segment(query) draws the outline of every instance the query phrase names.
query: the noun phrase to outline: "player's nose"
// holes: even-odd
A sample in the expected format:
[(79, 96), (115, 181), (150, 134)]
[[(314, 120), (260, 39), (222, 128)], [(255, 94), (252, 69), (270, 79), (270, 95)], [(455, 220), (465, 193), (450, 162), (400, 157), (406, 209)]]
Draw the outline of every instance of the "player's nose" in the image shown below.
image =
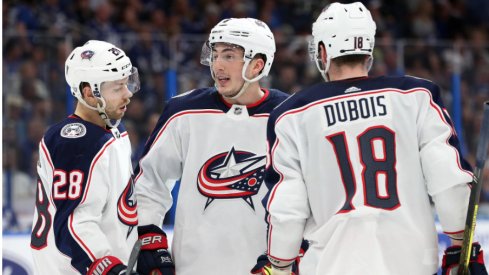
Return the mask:
[(128, 88), (126, 84), (124, 94), (125, 99), (126, 98), (130, 98), (134, 95), (133, 94)]
[(224, 70), (224, 64), (225, 64), (222, 59), (223, 58), (216, 58), (212, 63), (214, 71), (220, 71)]

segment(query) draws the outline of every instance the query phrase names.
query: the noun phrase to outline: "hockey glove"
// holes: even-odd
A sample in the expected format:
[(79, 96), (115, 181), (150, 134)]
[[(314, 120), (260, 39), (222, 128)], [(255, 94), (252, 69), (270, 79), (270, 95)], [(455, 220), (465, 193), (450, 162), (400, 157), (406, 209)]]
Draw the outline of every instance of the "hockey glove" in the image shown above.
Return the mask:
[(266, 252), (258, 257), (256, 265), (255, 265), (251, 271), (251, 274), (264, 275), (271, 275), (271, 264), (267, 257)]
[(98, 259), (91, 264), (87, 273), (85, 274), (90, 275), (124, 275), (126, 271), (126, 266), (122, 264), (122, 262), (117, 258), (113, 256), (106, 256)]
[(175, 268), (170, 254), (168, 251), (168, 246), (166, 234), (158, 227), (153, 225), (144, 226), (138, 227), (138, 231), (139, 239), (142, 241), (141, 250), (138, 258), (137, 271), (140, 274), (175, 275)]
[[(251, 271), (251, 274), (264, 275), (270, 275), (271, 273), (272, 267), (271, 263), (268, 258), (268, 257), (265, 252), (265, 254), (260, 255), (257, 260), (257, 264), (255, 265)], [(295, 260), (292, 264), (292, 271), (291, 275), (298, 275), (299, 273), (299, 265), (301, 258), (302, 258), (309, 247), (309, 243), (307, 240), (303, 240), (301, 244), (300, 250), (298, 255)]]
[[(461, 246), (449, 246), (445, 251), (442, 261), (442, 275), (456, 275), (458, 271), (461, 251)], [(487, 271), (485, 267), (484, 260), (483, 252), (479, 243), (473, 243), (471, 254), (469, 262), (469, 271), (471, 275), (488, 275)]]

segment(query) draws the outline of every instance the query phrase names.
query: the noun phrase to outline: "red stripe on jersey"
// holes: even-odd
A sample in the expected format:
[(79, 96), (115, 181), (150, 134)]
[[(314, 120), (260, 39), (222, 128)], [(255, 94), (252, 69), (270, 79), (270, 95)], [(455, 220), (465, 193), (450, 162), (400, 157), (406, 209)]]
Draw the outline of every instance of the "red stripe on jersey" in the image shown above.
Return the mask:
[(48, 160), (48, 162), (54, 172), (54, 166), (50, 157), (50, 154), (49, 154), (45, 144), (44, 142), (44, 138), (43, 138), (40, 143), (40, 147), (41, 147), (45, 155), (47, 160)]
[(286, 259), (279, 258), (269, 254), (267, 255), (274, 259), (280, 261), (287, 261), (287, 262), (291, 261), (295, 261), (296, 258)]
[[(46, 159), (50, 166), (53, 174), (52, 177), (54, 177), (54, 166), (51, 158), (43, 138), (40, 143), (40, 147), (42, 150), (44, 154)], [(50, 191), (48, 197), (48, 198), (52, 206), (56, 209), (57, 209), (52, 197), (52, 193)]]
[(252, 108), (257, 106), (264, 102), (268, 97), (269, 95), (269, 90), (267, 89), (261, 88), (261, 89), (264, 93), (264, 95), (256, 102), (245, 106), (248, 108)]
[(259, 117), (264, 117), (268, 118), (269, 116), (269, 114), (267, 113), (263, 114), (257, 114), (250, 116), (252, 117), (261, 118)]
[(459, 234), (464, 233), (464, 232), (463, 228), (462, 230), (453, 232), (443, 231), (444, 234), (448, 235)]
[[(270, 206), (274, 198), (276, 191), (278, 187), (283, 181), (284, 176), (283, 175), (273, 164), (272, 158), (273, 158), (274, 153), (280, 142), (281, 141), (277, 138), (271, 151), (271, 155), (270, 157), (271, 163), (273, 166), (273, 170), (275, 170), (280, 177), (278, 181), (274, 186), (271, 191), (270, 196), (268, 200), (267, 205), (266, 207), (268, 212), (270, 213)], [(271, 214), (268, 214), (267, 219), (267, 223), (269, 224), (268, 237), (268, 248), (272, 247), (271, 246), (273, 228), (272, 224), (270, 220), (271, 218)], [(271, 256), (274, 258), (276, 257)]]
[[(81, 202), (79, 203), (81, 204), (84, 202), (88, 193), (91, 181), (92, 172), (95, 165), (98, 160), (102, 155), (107, 148), (109, 146), (116, 140), (115, 138), (111, 138), (103, 147), (97, 154), (92, 163), (90, 167), (89, 174), (87, 182), (86, 190), (85, 190), (83, 198)], [(127, 134), (129, 133), (125, 132), (121, 134), (121, 137), (125, 137), (129, 135)]]
[(86, 197), (88, 193), (91, 181), (92, 173), (93, 170), (96, 163), (103, 154), (104, 152), (107, 148), (109, 146), (116, 140), (115, 138), (111, 138), (102, 148), (97, 154), (94, 159), (90, 167), (89, 171), (89, 175), (88, 177), (86, 186), (82, 201), (81, 200), (80, 204), (83, 204), (86, 199)]
[(272, 152), (270, 158), (271, 158), (270, 160), (272, 164), (273, 168), (273, 170), (275, 170), (280, 177), (278, 181), (275, 185), (272, 190), (269, 198), (267, 204), (267, 209), (269, 212), (269, 208), (271, 203), (272, 202), (275, 195), (276, 190), (278, 186), (283, 180), (283, 174), (277, 169), (276, 168), (272, 159), (275, 151), (279, 143), (280, 142), (278, 138), (277, 138), (272, 149)]
[[(95, 166), (95, 165), (100, 158), (108, 147), (116, 140), (115, 138), (111, 138), (102, 148), (97, 154), (94, 159), (90, 167), (89, 174), (85, 190), (82, 201), (81, 200), (80, 204), (83, 204), (86, 199), (87, 195), (88, 194), (91, 181), (92, 173)], [(96, 258), (89, 248), (88, 247), (78, 235), (77, 235), (73, 226), (73, 217), (74, 213), (73, 212), (70, 216), (70, 220), (69, 225), (70, 231), (79, 244), (80, 244), (91, 258), (93, 262)], [(124, 137), (128, 135), (128, 134), (129, 133), (125, 132), (120, 136)]]
[(74, 213), (72, 213), (69, 217), (69, 228), (71, 233), (77, 241), (84, 249), (89, 255), (92, 261), (94, 261), (97, 259), (88, 247), (83, 241), (76, 233), (73, 226), (73, 217)]

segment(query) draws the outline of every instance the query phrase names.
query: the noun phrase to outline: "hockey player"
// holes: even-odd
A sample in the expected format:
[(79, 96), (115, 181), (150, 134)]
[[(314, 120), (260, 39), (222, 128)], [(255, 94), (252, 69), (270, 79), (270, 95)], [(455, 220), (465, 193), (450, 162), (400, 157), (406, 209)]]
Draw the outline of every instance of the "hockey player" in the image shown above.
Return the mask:
[[(450, 237), (454, 246), (447, 248), (443, 263), (444, 274), (452, 274), (457, 267), (468, 202), (472, 174), (469, 165), (462, 157), (457, 137), (441, 99), (440, 88), (431, 81), (408, 76), (368, 78), (368, 72), (372, 62), (376, 25), (364, 4), (357, 2), (352, 4), (333, 3), (323, 10), (312, 28), (313, 41), (311, 49), (319, 70), (326, 81), (296, 93), (271, 113), (267, 129), (271, 161), (266, 180), (271, 190), (267, 206), (269, 213), (268, 251), (274, 274), (290, 274), (290, 263), (295, 259), (303, 237), (310, 241), (310, 248), (301, 261), (301, 274), (436, 274), (438, 267), (437, 235), (429, 197), (433, 199), (444, 233)], [(470, 265), (471, 274), (486, 274), (480, 244), (475, 244)]]
[(173, 274), (174, 267), (169, 253), (165, 234), (161, 228), (164, 215), (172, 205), (171, 191), (177, 179), (181, 179), (174, 228), (174, 235), (171, 250), (177, 275), (202, 274), (248, 274), (256, 259), (266, 248), (266, 224), (264, 220), (264, 208), (261, 201), (267, 191), (263, 184), (266, 161), (266, 124), (270, 111), (288, 96), (277, 90), (260, 88), (258, 80), (268, 74), (274, 58), (275, 44), (273, 34), (264, 22), (250, 18), (233, 18), (223, 20), (212, 29), (207, 42), (203, 47), (201, 63), (210, 66), (211, 75), (215, 82), (215, 87), (196, 89), (175, 97), (169, 101), (146, 145), (143, 155), (135, 172), (135, 183), (138, 200), (139, 237), (143, 242), (137, 269), (139, 273), (146, 274), (156, 269), (163, 274)]
[(130, 60), (121, 49), (107, 42), (92, 40), (70, 52), (65, 64), (65, 76), (73, 94), (78, 101), (74, 114), (49, 128), (40, 143), (39, 153), (36, 207), (31, 238), (31, 243), (36, 273), (41, 274), (101, 274), (114, 275), (124, 273), (131, 248), (137, 238), (134, 228), (137, 224), (136, 203), (132, 180), (131, 147), (128, 135), (121, 121), (132, 96), (140, 87), (137, 68), (133, 67)]

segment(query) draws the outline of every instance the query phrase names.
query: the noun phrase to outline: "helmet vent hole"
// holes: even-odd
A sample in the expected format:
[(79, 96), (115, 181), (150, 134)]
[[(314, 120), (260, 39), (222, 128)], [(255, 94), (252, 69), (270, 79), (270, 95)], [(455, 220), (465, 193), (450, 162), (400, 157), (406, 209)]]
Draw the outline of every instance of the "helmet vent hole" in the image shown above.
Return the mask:
[(113, 72), (117, 72), (119, 71), (115, 68), (112, 68), (111, 71)]
[(120, 57), (116, 58), (116, 61), (119, 60), (125, 56), (121, 55)]

